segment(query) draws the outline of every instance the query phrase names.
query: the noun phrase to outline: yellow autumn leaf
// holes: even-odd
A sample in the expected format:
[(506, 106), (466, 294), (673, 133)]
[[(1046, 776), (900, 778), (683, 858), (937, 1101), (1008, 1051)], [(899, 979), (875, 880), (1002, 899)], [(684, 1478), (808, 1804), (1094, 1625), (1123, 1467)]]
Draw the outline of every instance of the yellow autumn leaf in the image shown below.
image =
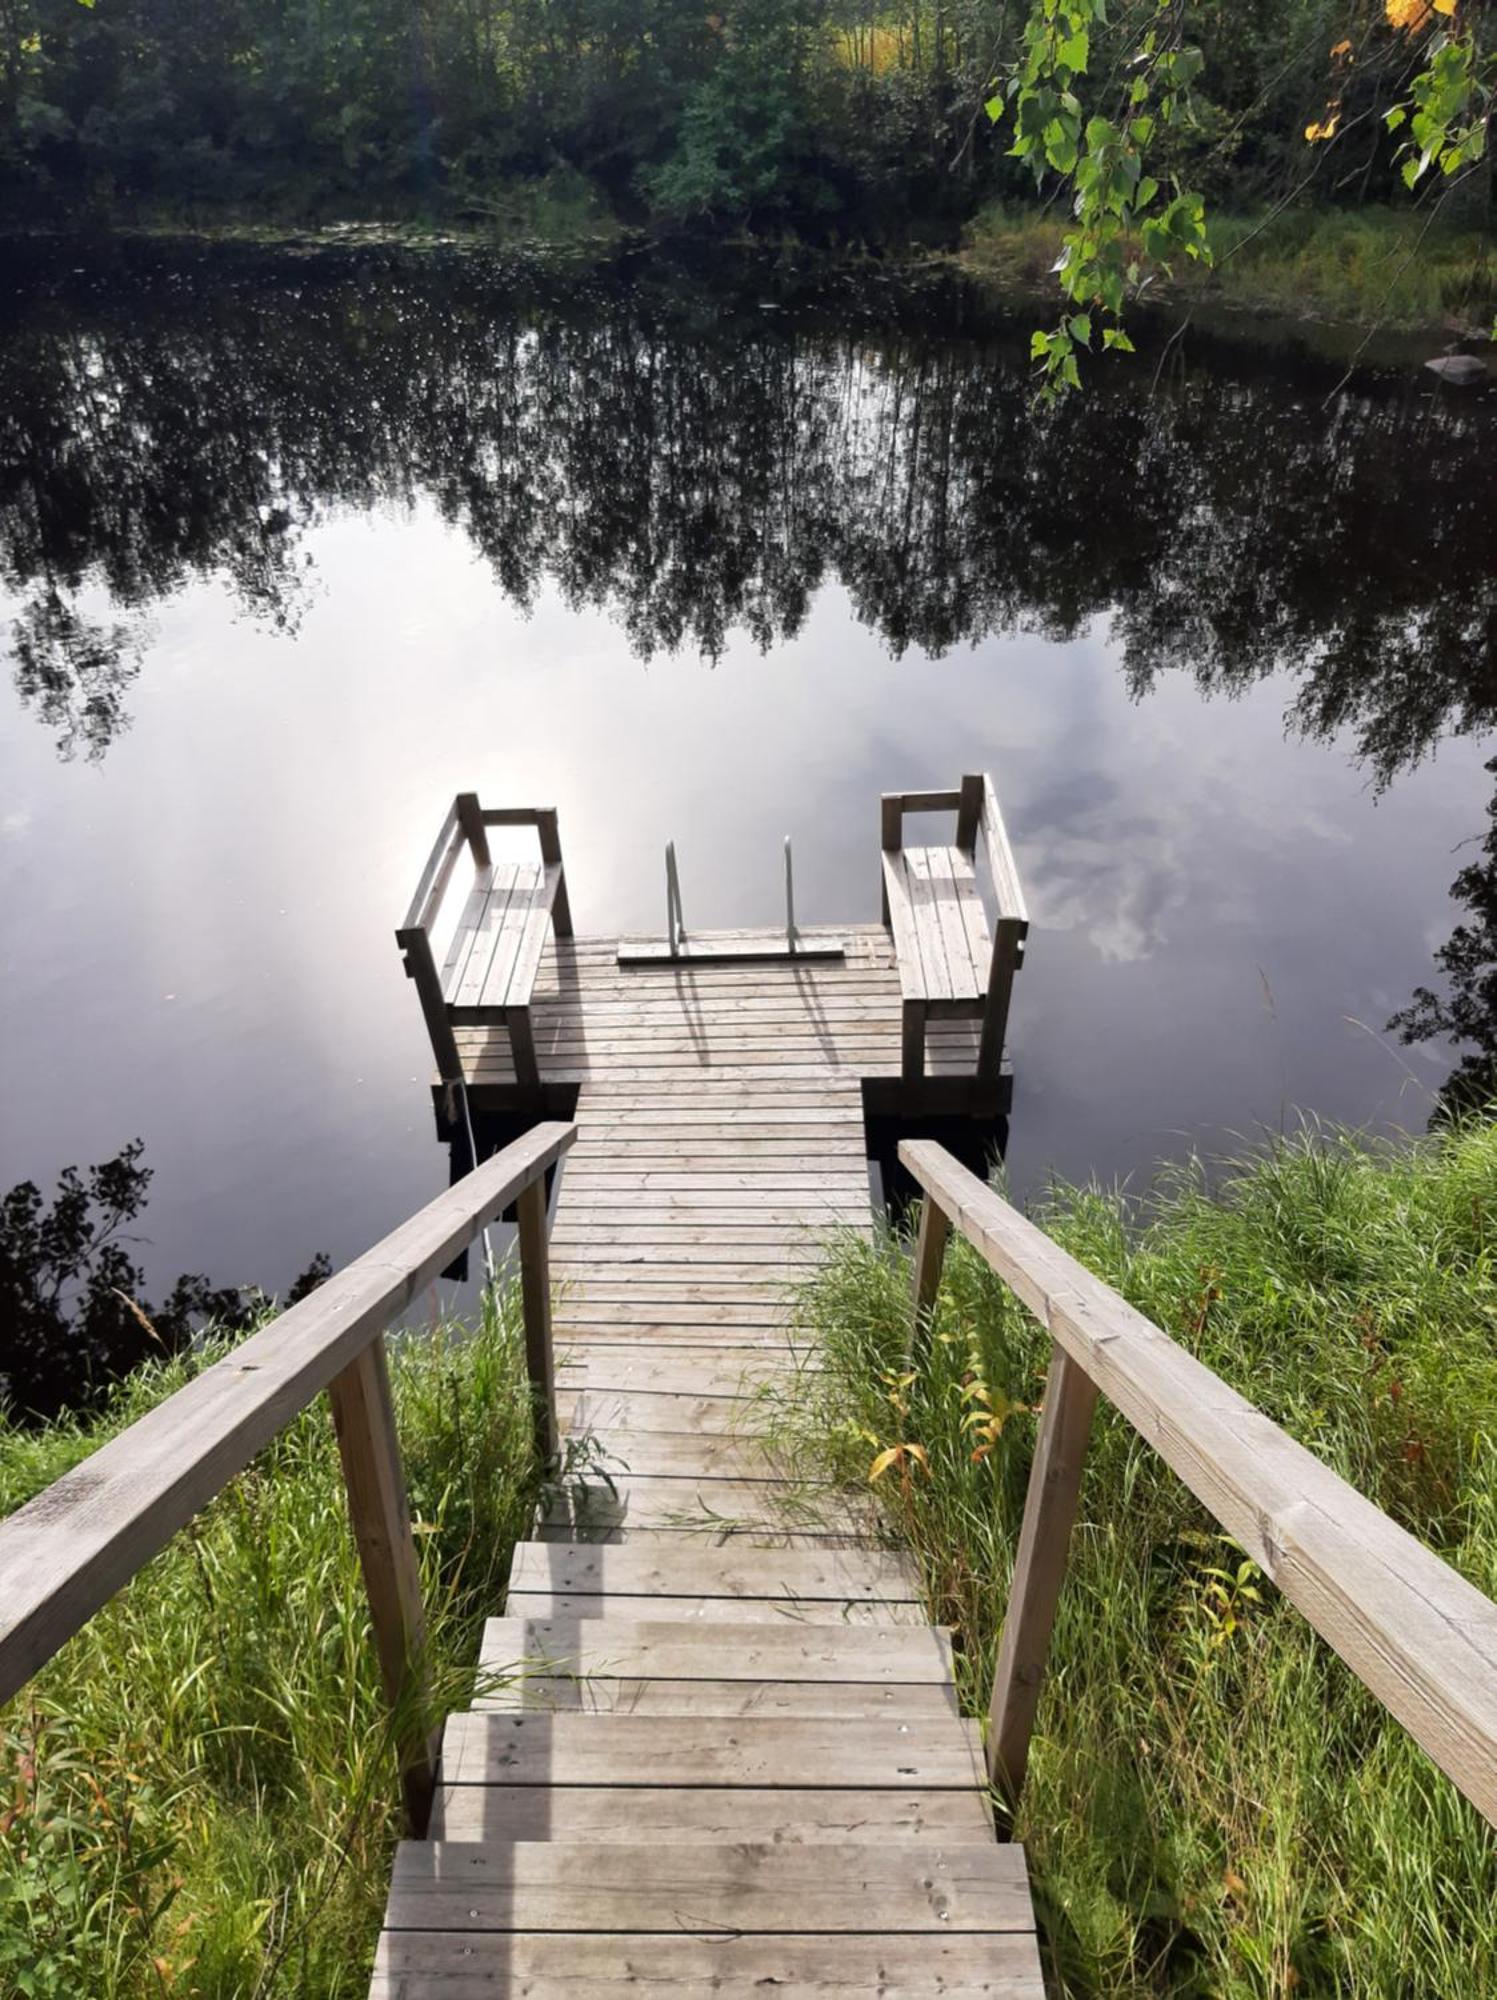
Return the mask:
[(1331, 48), (1330, 55), (1333, 60), (1350, 57), (1352, 54), (1353, 46), (1350, 39), (1343, 39)]
[(1306, 141), (1314, 143), (1327, 141), (1334, 137), (1340, 123), (1340, 111), (1336, 108), (1330, 108), (1326, 120), (1313, 122), (1306, 126), (1304, 134)]
[(1456, 11), (1457, 0), (1385, 0), (1385, 15), (1389, 26), (1409, 34), (1417, 33), (1427, 25), (1434, 13), (1450, 18)]
[(885, 1449), (876, 1456), (871, 1465), (868, 1476), (870, 1484), (877, 1481), (889, 1468), (900, 1460), (903, 1447), (896, 1445)]

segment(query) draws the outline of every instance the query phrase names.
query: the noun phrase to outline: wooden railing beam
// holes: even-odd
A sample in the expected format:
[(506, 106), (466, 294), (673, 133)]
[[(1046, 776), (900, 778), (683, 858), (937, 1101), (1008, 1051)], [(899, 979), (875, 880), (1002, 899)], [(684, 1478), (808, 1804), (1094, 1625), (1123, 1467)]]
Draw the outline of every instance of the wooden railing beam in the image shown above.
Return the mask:
[(1497, 1605), (1331, 1470), (932, 1141), (905, 1141), (898, 1157), (1064, 1350), (1484, 1815), (1497, 1825)]
[(226, 1355), (0, 1523), (0, 1703), (9, 1698), (101, 1607), (432, 1282), (494, 1217), (571, 1148), (575, 1125), (543, 1123), (466, 1176), (304, 1300)]

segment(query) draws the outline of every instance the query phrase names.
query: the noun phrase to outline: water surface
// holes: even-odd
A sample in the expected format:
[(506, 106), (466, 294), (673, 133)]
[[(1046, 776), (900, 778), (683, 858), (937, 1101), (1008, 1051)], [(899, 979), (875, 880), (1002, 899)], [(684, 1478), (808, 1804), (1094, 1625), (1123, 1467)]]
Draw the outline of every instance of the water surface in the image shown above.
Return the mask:
[(875, 919), (879, 790), (944, 784), (985, 765), (998, 779), (1036, 924), (1013, 1012), (1013, 1175), (1144, 1175), (1155, 1158), (1283, 1122), (1296, 1106), (1359, 1123), (1422, 1126), (1450, 1058), (1384, 1036), (1459, 915), (1447, 891), (1486, 815), (1497, 691), (1497, 399), (1455, 397), (1419, 374), (1338, 380), (1312, 360), (1186, 340), (1157, 379), (1148, 361), (1102, 371), (1084, 402), (1036, 411), (1025, 371), (1028, 318), (1004, 325), (951, 283), (848, 273), (786, 283), (751, 263), (709, 273), (523, 271), (480, 256), (141, 248), (11, 259), (0, 317), (0, 628), (9, 640), (0, 771), (5, 986), (0, 1004), (0, 1186), (108, 1155), (137, 1133), (155, 1170), (147, 1270), (282, 1285), (318, 1248), (346, 1258), (446, 1182), (427, 1093), (428, 1046), (391, 934), (452, 792), (558, 805), (575, 918), (589, 932), (660, 924), (663, 841), (677, 839), (688, 923), (775, 922), (781, 837), (793, 834), (804, 921)]

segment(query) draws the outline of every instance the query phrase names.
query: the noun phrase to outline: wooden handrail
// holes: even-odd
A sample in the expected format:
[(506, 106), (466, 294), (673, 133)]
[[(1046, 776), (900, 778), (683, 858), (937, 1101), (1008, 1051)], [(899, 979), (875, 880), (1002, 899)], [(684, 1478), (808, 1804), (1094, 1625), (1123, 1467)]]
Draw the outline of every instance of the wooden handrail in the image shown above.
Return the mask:
[[(1098, 1390), (1113, 1403), (1487, 1819), (1497, 1825), (1497, 1605), (1359, 1493), (932, 1141), (901, 1142), (898, 1156), (949, 1224), (966, 1238), (1050, 1333), (1055, 1351), (1032, 1471), (989, 1716), (988, 1757), (993, 1781), (1013, 1799), (1019, 1794), (1078, 1494), (1091, 1406)], [(922, 1343), (946, 1230), (930, 1227), (916, 1275), (915, 1338)]]
[[(306, 1298), (239, 1345), (0, 1523), (0, 1702), (7, 1700), (325, 1387), (330, 1393), (387, 1696), (398, 1701), (423, 1650), (415, 1554), (385, 1364), (383, 1329), (469, 1244), (486, 1222), (518, 1199), (525, 1205), (521, 1263), (541, 1261), (540, 1282), (524, 1272), (527, 1351), (534, 1367), (550, 1352), (549, 1297), (544, 1280), (544, 1231), (527, 1196), (576, 1139), (574, 1124), (541, 1124), (465, 1177)], [(418, 1820), (433, 1776), (429, 1745), (401, 1744), (408, 1803)], [(554, 1438), (555, 1413), (539, 1406), (550, 1394), (548, 1373), (537, 1386), (541, 1439)]]

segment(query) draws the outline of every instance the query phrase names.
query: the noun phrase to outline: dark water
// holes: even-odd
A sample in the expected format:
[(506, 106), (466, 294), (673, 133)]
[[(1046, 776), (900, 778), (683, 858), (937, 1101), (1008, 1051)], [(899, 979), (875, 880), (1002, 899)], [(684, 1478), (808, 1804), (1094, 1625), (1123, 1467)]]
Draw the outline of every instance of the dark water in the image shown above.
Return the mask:
[(154, 1280), (186, 1267), (277, 1286), (321, 1247), (346, 1257), (446, 1181), (430, 1118), (425, 1035), (390, 935), (451, 793), (557, 805), (579, 929), (658, 926), (663, 840), (678, 840), (688, 923), (775, 921), (780, 837), (793, 833), (805, 921), (876, 917), (877, 791), (996, 773), (1037, 924), (1014, 1012), (1014, 1176), (1142, 1174), (1156, 1157), (1279, 1123), (1298, 1105), (1338, 1119), (1422, 1127), (1450, 1056), (1383, 1036), (1459, 915), (1447, 890), (1485, 816), (1497, 688), (1497, 398), (1458, 399), (1417, 374), (1345, 384), (1312, 361), (1183, 343), (1166, 365), (1107, 369), (1085, 401), (1037, 413), (1025, 383), (1028, 318), (995, 327), (954, 287), (859, 274), (786, 286), (760, 270), (535, 276), (471, 257), (138, 250), (10, 260), (0, 281), (0, 623), (9, 640), (0, 765), (4, 954), (0, 1185), (107, 1155), (138, 1133), (157, 1172), (145, 1259)]

